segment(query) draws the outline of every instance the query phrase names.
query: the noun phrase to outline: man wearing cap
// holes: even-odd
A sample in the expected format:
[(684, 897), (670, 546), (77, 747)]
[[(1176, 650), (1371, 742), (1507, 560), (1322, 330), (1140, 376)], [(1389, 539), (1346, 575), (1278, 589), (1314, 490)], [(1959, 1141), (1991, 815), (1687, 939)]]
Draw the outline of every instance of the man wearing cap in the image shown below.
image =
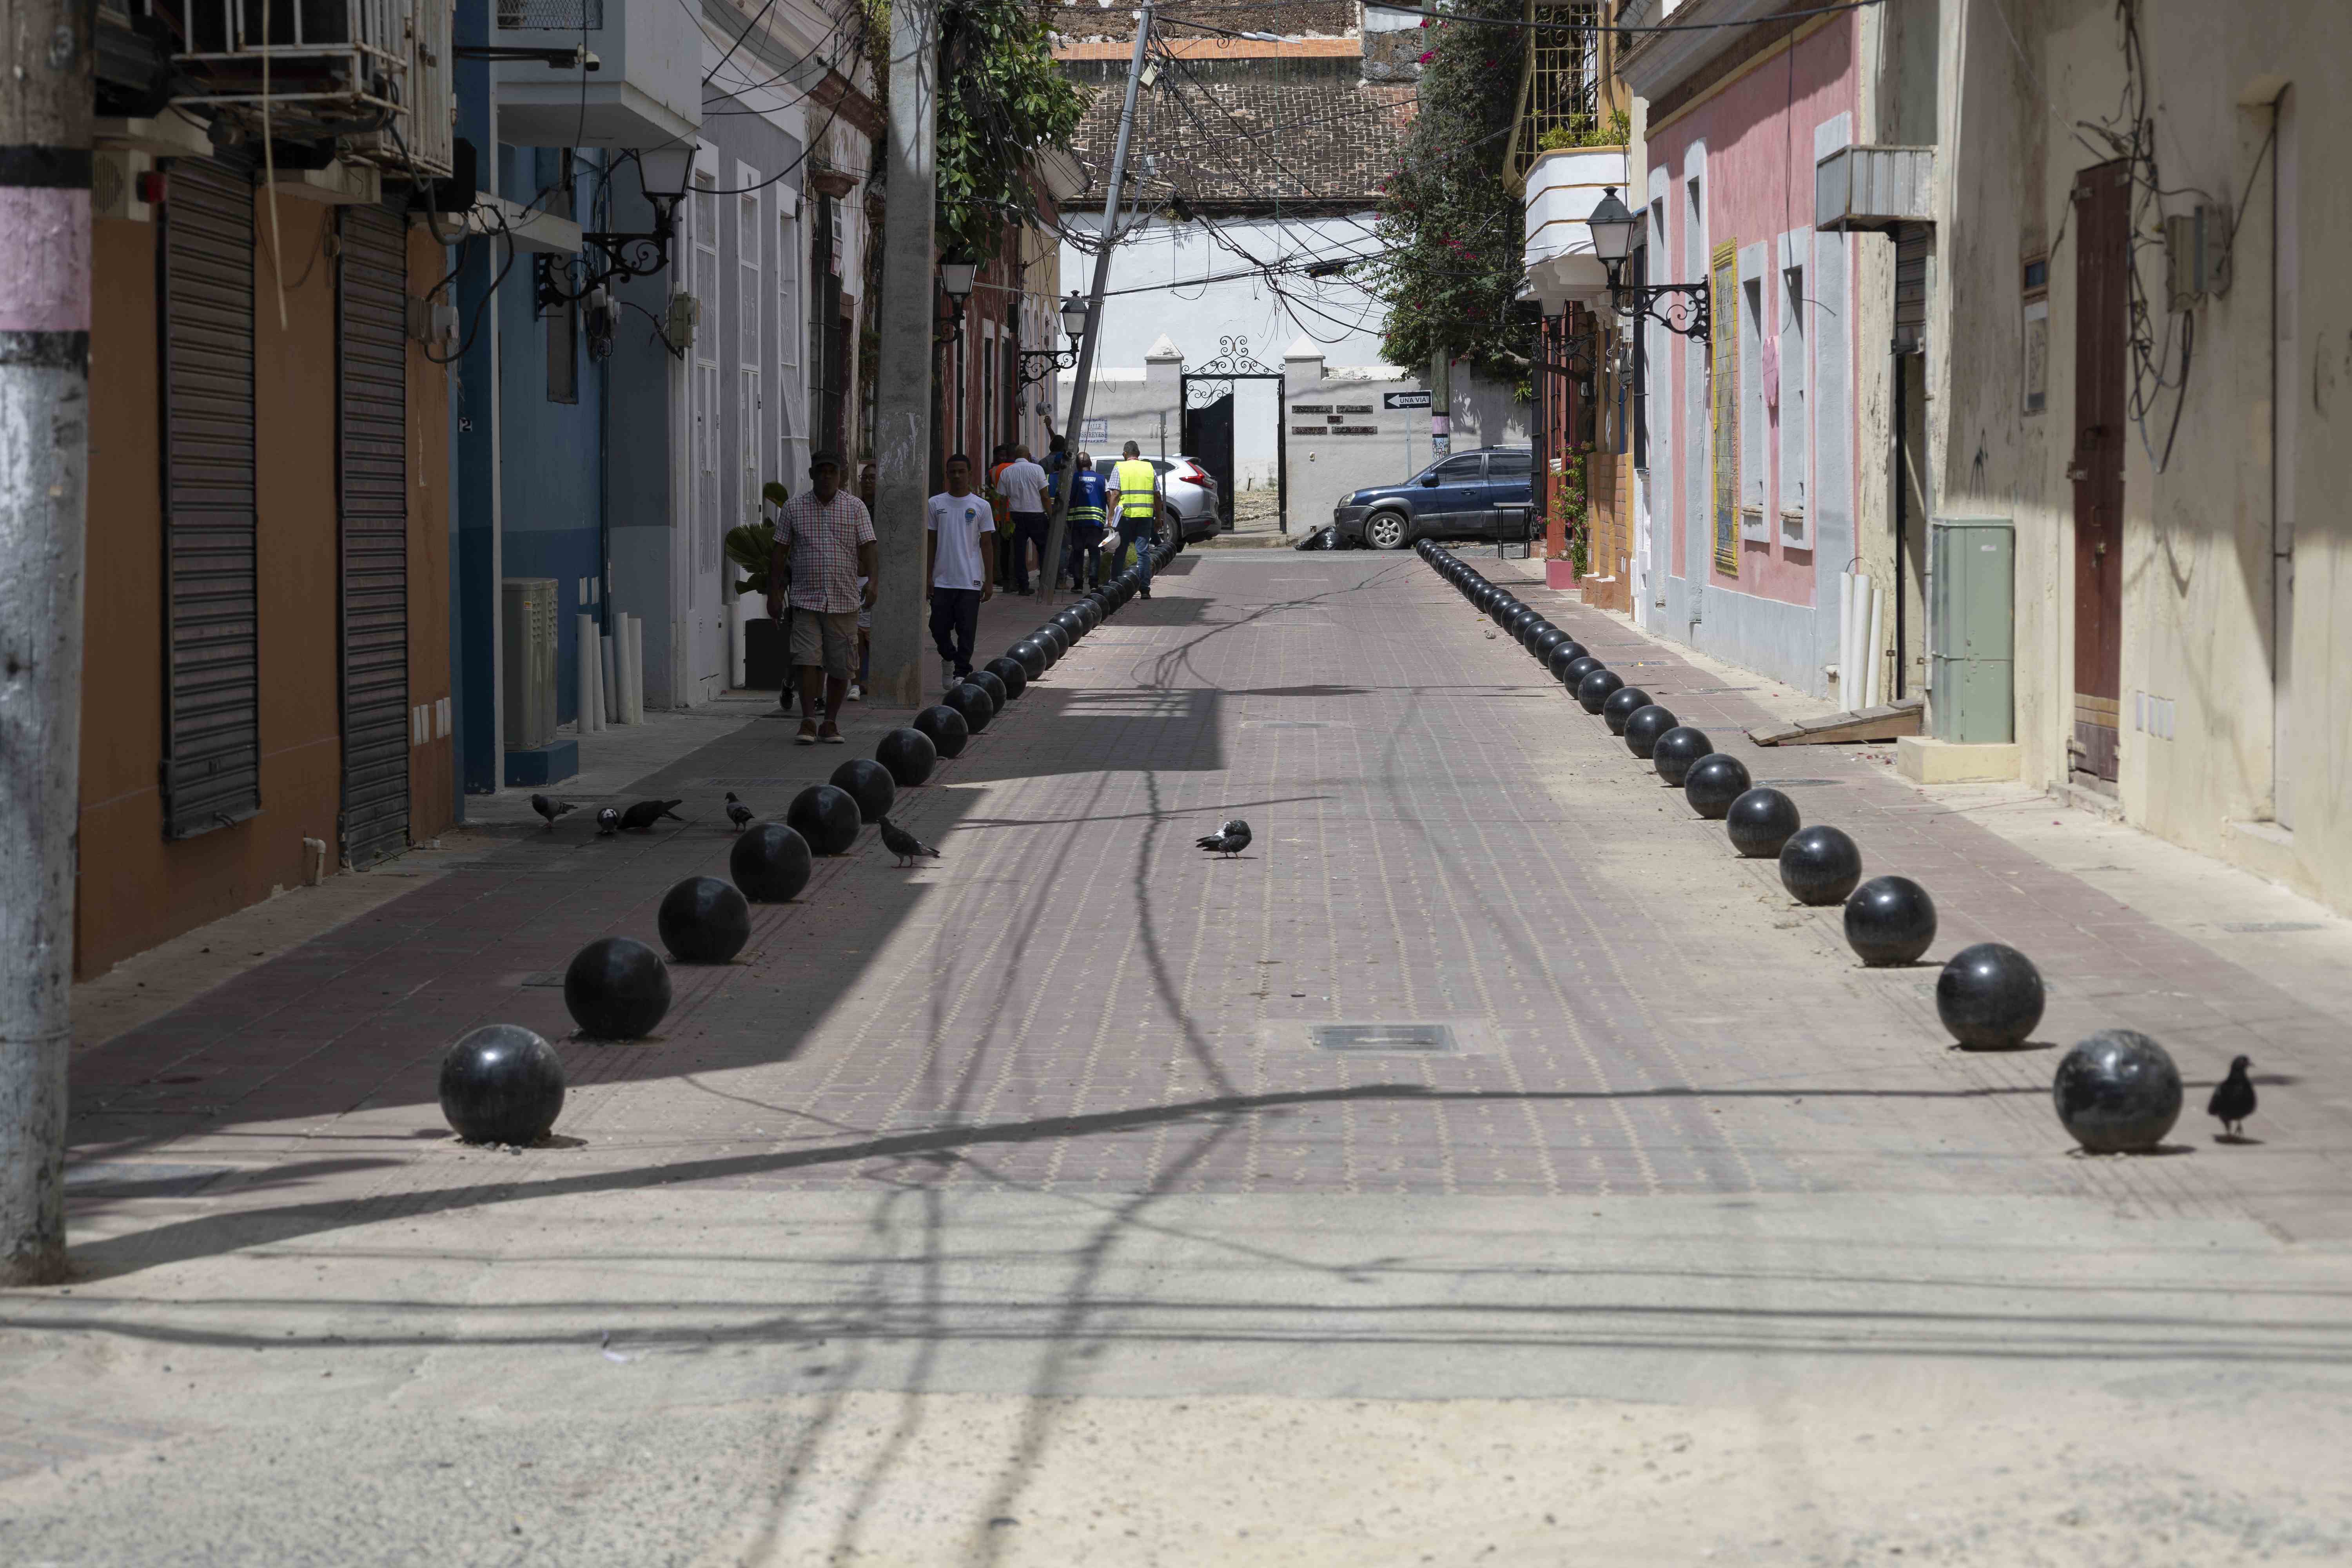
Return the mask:
[[(859, 611), (876, 603), (877, 539), (866, 506), (839, 487), (841, 461), (832, 453), (819, 453), (811, 459), (811, 486), (782, 507), (770, 573), (769, 614), (782, 619), (785, 600), (779, 585), (788, 583), (791, 607), (790, 656), (798, 679), (803, 717), (796, 738), (799, 744), (844, 743), (837, 723), (850, 682), (856, 646)], [(821, 696), (824, 716), (821, 726), (815, 716)]]

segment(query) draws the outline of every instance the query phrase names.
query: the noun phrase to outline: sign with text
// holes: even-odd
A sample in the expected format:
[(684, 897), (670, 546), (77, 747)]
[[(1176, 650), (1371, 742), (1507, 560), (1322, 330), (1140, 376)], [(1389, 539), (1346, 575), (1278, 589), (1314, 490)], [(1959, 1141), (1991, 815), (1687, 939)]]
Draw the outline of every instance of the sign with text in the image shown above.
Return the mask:
[(1090, 416), (1082, 421), (1080, 442), (1090, 444), (1099, 444), (1108, 441), (1108, 416)]
[(1425, 391), (1391, 392), (1382, 394), (1382, 407), (1389, 410), (1424, 409), (1432, 406), (1432, 394)]

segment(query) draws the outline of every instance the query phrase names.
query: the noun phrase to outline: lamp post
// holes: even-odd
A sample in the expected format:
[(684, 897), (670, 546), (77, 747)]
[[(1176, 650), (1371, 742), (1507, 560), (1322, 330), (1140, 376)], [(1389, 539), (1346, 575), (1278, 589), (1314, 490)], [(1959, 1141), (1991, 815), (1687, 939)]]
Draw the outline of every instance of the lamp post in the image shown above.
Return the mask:
[(1070, 340), (1067, 348), (1021, 351), (1018, 360), (1018, 388), (1041, 381), (1055, 371), (1075, 368), (1080, 345), (1089, 324), (1090, 312), (1088, 301), (1074, 289), (1062, 302), (1059, 312), (1063, 332)]
[(960, 334), (969, 299), (974, 289), (979, 263), (962, 258), (943, 259), (940, 266), (940, 286), (950, 304), (951, 315), (944, 331), (936, 340), (944, 344)]
[(1691, 284), (1632, 285), (1622, 282), (1622, 272), (1631, 250), (1637, 216), (1618, 198), (1616, 187), (1605, 187), (1604, 195), (1587, 218), (1595, 254), (1606, 269), (1612, 307), (1619, 315), (1637, 321), (1645, 317), (1684, 337), (1704, 341), (1709, 331), (1710, 307), (1708, 284), (1704, 280)]

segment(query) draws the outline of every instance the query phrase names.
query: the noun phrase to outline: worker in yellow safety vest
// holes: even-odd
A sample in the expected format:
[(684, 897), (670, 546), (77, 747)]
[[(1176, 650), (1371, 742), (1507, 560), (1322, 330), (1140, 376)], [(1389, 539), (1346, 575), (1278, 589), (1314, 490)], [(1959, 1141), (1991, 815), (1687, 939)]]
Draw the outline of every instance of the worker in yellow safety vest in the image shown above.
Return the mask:
[(1161, 506), (1159, 472), (1151, 463), (1140, 458), (1139, 444), (1131, 440), (1124, 444), (1122, 459), (1115, 466), (1108, 489), (1108, 505), (1116, 518), (1119, 540), (1112, 553), (1113, 570), (1119, 570), (1127, 551), (1133, 547), (1140, 565), (1140, 598), (1150, 600), (1152, 555)]

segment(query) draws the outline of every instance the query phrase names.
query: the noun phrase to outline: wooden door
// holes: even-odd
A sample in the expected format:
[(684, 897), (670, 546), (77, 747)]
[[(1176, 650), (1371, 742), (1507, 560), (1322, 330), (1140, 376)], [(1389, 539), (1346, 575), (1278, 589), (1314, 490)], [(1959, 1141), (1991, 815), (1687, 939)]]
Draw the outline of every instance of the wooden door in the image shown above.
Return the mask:
[(2074, 719), (2069, 773), (2077, 779), (2114, 782), (2117, 776), (2121, 621), (2129, 184), (2126, 163), (2118, 161), (2081, 172), (2074, 189), (2077, 245), (2077, 296), (2074, 452), (2068, 473), (2074, 488)]

